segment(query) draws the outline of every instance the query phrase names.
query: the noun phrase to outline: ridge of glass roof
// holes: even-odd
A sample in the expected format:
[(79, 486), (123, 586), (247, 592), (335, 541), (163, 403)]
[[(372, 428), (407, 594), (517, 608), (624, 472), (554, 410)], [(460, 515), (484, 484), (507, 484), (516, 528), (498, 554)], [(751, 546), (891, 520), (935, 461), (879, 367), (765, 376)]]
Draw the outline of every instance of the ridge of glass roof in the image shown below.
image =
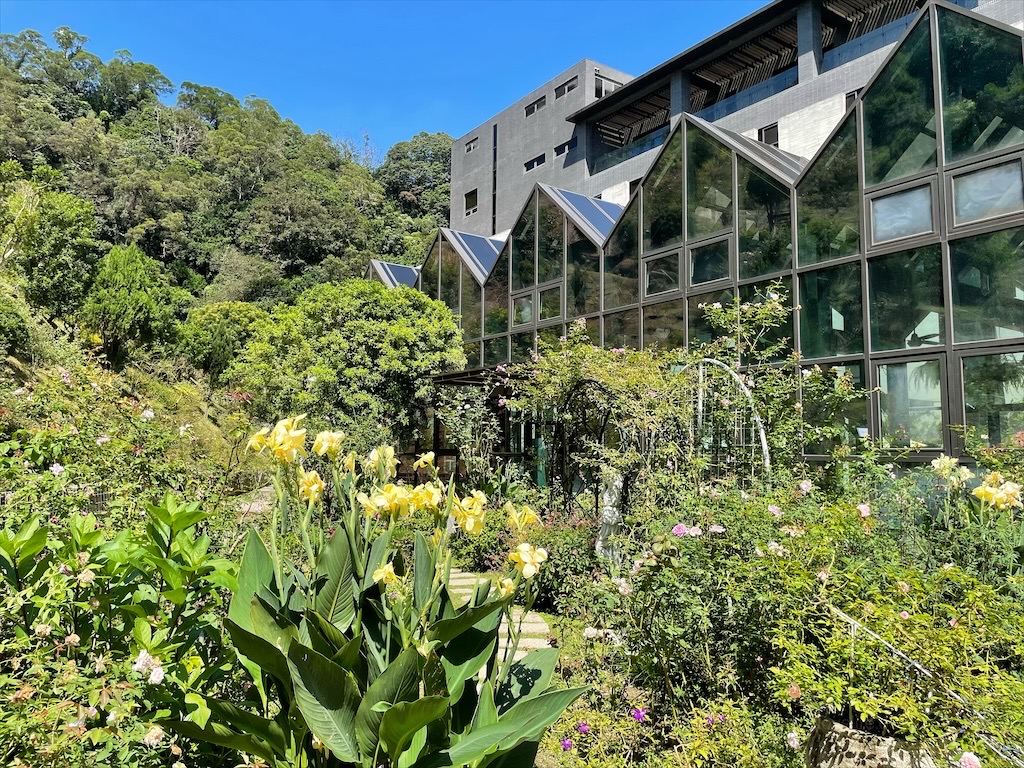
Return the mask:
[(543, 183), (536, 184), (573, 222), (595, 245), (602, 245), (611, 231), (624, 208), (619, 205), (548, 185)]
[(415, 287), (420, 268), (411, 266), (388, 262), (372, 258), (369, 263), (370, 268), (387, 287), (392, 288), (400, 286)]
[(478, 284), (483, 285), (497, 260), (504, 240), (497, 238), (463, 232), (446, 228), (441, 228), (440, 233), (456, 251), (462, 260), (469, 268)]
[(782, 181), (792, 186), (808, 164), (808, 160), (718, 126), (694, 115), (688, 113), (685, 119), (758, 165), (763, 169), (775, 175)]

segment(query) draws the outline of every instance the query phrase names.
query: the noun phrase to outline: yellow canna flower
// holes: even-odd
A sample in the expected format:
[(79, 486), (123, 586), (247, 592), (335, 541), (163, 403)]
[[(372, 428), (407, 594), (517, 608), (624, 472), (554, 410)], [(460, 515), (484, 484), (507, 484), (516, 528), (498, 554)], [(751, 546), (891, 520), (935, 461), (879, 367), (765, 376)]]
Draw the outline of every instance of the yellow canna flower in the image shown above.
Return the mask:
[(340, 453), (343, 442), (346, 436), (344, 432), (339, 431), (337, 432), (323, 431), (318, 433), (313, 443), (312, 450), (319, 455), (333, 459)]
[(380, 514), (387, 502), (384, 496), (379, 494), (371, 498), (365, 493), (361, 492), (356, 497), (357, 501), (363, 508), (364, 517), (373, 517)]
[(509, 578), (503, 578), (498, 586), (498, 591), (499, 597), (504, 598), (514, 593), (515, 589), (515, 584), (513, 580)]
[(414, 470), (422, 468), (434, 468), (435, 453), (431, 451), (421, 455), (413, 464), (413, 468)]
[(342, 461), (342, 467), (351, 474), (355, 475), (358, 458), (357, 454), (354, 452), (349, 452)]
[(396, 469), (399, 462), (395, 457), (395, 449), (391, 446), (380, 446), (372, 451), (364, 462), (364, 471), (368, 474), (377, 473), (384, 478), (392, 478), (396, 476)]
[(270, 427), (265, 427), (260, 430), (249, 439), (247, 446), (248, 449), (258, 453), (262, 452), (267, 446), (267, 437), (270, 431)]
[(376, 569), (373, 573), (373, 581), (376, 583), (383, 583), (384, 585), (388, 585), (398, 580), (398, 576), (396, 574), (392, 563), (388, 562), (381, 567)]
[(302, 499), (314, 504), (319, 502), (322, 498), (324, 489), (326, 485), (316, 470), (311, 471), (303, 471), (299, 484), (299, 494)]
[(539, 517), (534, 510), (528, 506), (523, 506), (521, 510), (516, 510), (515, 506), (509, 502), (505, 504), (504, 509), (508, 514), (508, 524), (509, 528), (516, 532), (521, 532), (527, 528), (540, 523)]
[(973, 490), (973, 494), (984, 503), (1000, 511), (1024, 507), (1021, 498), (1021, 486), (1004, 478), (1000, 472), (992, 472), (984, 479), (982, 484)]
[(522, 574), (525, 579), (529, 579), (538, 573), (541, 565), (548, 557), (546, 550), (542, 548), (535, 548), (531, 545), (527, 543), (521, 543), (517, 547), (509, 556), (509, 560), (513, 562), (517, 570)]
[(431, 511), (436, 511), (442, 502), (443, 496), (441, 489), (438, 485), (431, 483), (417, 485), (410, 493), (410, 500), (415, 509)]
[(305, 418), (305, 414), (299, 416), (281, 420), (275, 426), (266, 437), (266, 444), (270, 449), (276, 459), (283, 462), (290, 463), (294, 462), (298, 456), (305, 453), (305, 441), (306, 429), (298, 429), (298, 423)]
[(384, 486), (382, 490), (382, 495), (385, 501), (382, 511), (392, 516), (403, 517), (408, 517), (412, 511), (411, 498), (407, 487), (389, 483)]
[(958, 459), (942, 454), (939, 456), (931, 461), (931, 465), (934, 471), (941, 477), (949, 477), (952, 472), (958, 467)]
[(473, 491), (472, 495), (461, 500), (455, 499), (452, 506), (452, 512), (459, 527), (469, 535), (478, 535), (483, 532), (483, 523), (485, 512), (486, 496), (480, 491)]

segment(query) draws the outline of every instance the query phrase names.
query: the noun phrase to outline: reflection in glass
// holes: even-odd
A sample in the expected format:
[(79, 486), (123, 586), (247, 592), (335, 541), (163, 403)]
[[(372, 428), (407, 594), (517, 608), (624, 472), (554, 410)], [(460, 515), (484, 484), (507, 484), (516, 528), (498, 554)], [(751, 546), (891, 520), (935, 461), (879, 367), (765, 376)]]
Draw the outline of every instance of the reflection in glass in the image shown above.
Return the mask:
[(739, 182), (738, 210), (739, 244), (739, 274), (741, 279), (772, 273), (791, 267), (792, 243), (790, 197), (789, 189), (760, 170), (743, 158), (738, 158)]
[(484, 297), (485, 301), (485, 333), (489, 335), (506, 332), (509, 324), (509, 245), (505, 245), (485, 285)]
[(732, 163), (732, 153), (723, 145), (698, 128), (687, 125), (687, 238), (693, 239), (721, 231), (731, 226), (733, 220), (732, 205), (733, 184)]
[(461, 259), (452, 247), (442, 238), (441, 246), (440, 300), (444, 302), (455, 314), (459, 314), (459, 296)]
[(679, 253), (674, 253), (667, 256), (652, 260), (645, 264), (645, 295), (651, 295), (679, 289)]
[(607, 310), (638, 302), (638, 258), (638, 205), (639, 197), (636, 197), (623, 213), (609, 240), (604, 261), (604, 309)]
[(1024, 211), (1024, 178), (1022, 174), (1020, 161), (960, 175), (953, 179), (953, 192), (954, 220), (957, 225), (1022, 211)]
[(515, 363), (529, 361), (534, 351), (534, 343), (535, 335), (533, 331), (515, 334), (511, 335), (511, 362)]
[(935, 125), (935, 106), (931, 62), (931, 41), (927, 14), (920, 20), (863, 97), (866, 184), (871, 185), (896, 180), (936, 166), (937, 147)]
[(943, 443), (942, 395), (939, 360), (930, 360), (896, 364), (878, 365), (879, 396), (883, 444), (908, 448), (912, 442), (933, 448), (941, 448)]
[(420, 290), (432, 299), (438, 299), (438, 284), (440, 268), (440, 246), (439, 239), (435, 239), (434, 243), (428, 256), (423, 265), (420, 276)]
[(682, 243), (682, 130), (674, 133), (643, 185), (643, 249), (647, 251)]
[(878, 243), (933, 231), (931, 186), (925, 186), (873, 199), (871, 203), (872, 243)]
[(560, 324), (538, 329), (538, 343), (542, 342), (550, 348), (555, 349), (559, 348), (561, 339), (563, 336), (563, 326)]
[(555, 319), (561, 316), (561, 287), (555, 287), (540, 292), (540, 321)]
[(938, 17), (945, 153), (948, 162), (997, 149), (1004, 149), (1024, 145), (1024, 112), (1021, 108), (1024, 79), (1024, 65), (1021, 42), (1018, 36), (955, 12), (939, 8)]
[(566, 311), (569, 318), (600, 311), (600, 265), (598, 249), (572, 222), (568, 222), (567, 271), (566, 285), (567, 289), (567, 299)]
[(488, 339), (483, 342), (484, 366), (492, 366), (508, 362), (509, 358), (508, 354), (509, 339), (506, 335), (498, 338)]
[(861, 269), (859, 262), (831, 268), (807, 273), (800, 276), (800, 309), (801, 351), (804, 358), (813, 358), (863, 352)]
[(639, 312), (635, 309), (604, 316), (604, 347), (609, 349), (620, 348), (631, 348), (636, 349), (640, 348), (639, 327)]
[(708, 245), (692, 248), (690, 252), (691, 270), (691, 285), (729, 277), (729, 240), (722, 240)]
[[(808, 441), (806, 449), (807, 454), (825, 455), (838, 445), (855, 445), (860, 437), (868, 436), (867, 403), (866, 396), (843, 403), (835, 410), (828, 408), (822, 398), (811, 396), (805, 389), (802, 399), (804, 421), (813, 429), (818, 426), (829, 427), (838, 431), (837, 437), (823, 437)], [(865, 390), (864, 369), (863, 363), (846, 363), (823, 368), (824, 385), (838, 390), (850, 387), (859, 390)]]
[[(761, 304), (771, 301), (777, 301), (782, 298), (782, 305), (790, 310), (778, 326), (764, 328), (757, 342), (757, 349), (762, 352), (761, 359), (765, 357), (764, 351), (777, 344), (781, 345), (780, 349), (768, 357), (769, 361), (778, 361), (784, 359), (792, 352), (794, 335), (793, 326), (792, 300), (793, 296), (791, 277), (783, 277), (775, 280), (741, 286), (739, 292), (742, 303)], [(782, 294), (778, 293), (781, 286)]]
[(540, 195), (538, 203), (538, 219), (539, 223), (537, 260), (538, 284), (562, 277), (564, 216), (555, 204), (544, 195)]
[(646, 306), (643, 311), (643, 344), (644, 348), (656, 347), (661, 350), (666, 350), (685, 347), (686, 302), (682, 298), (677, 300)]
[(804, 266), (853, 255), (860, 251), (860, 202), (857, 164), (856, 117), (855, 111), (848, 118), (805, 175), (797, 190), (797, 214), (799, 263)]
[(532, 323), (534, 319), (533, 304), (533, 293), (518, 297), (512, 298), (513, 308), (513, 325), (520, 325)]
[(725, 289), (720, 291), (689, 297), (687, 305), (688, 344), (693, 345), (697, 343), (709, 343), (721, 335), (721, 331), (712, 326), (705, 315), (704, 307), (708, 305), (726, 306), (733, 301), (733, 294), (731, 290)]
[(967, 358), (963, 359), (964, 379), (964, 399), (966, 410), (966, 425), (977, 430), (976, 436), (986, 441), (988, 445), (1001, 445), (1024, 448), (1024, 352)]
[(513, 228), (510, 241), (512, 257), (512, 290), (517, 290), (534, 285), (535, 277), (535, 251), (536, 195), (534, 195), (526, 207), (520, 219)]
[(462, 293), (461, 324), (464, 340), (474, 340), (481, 337), (481, 326), (482, 290), (469, 269), (464, 267), (462, 271)]
[(869, 260), (870, 332), (871, 348), (876, 351), (926, 347), (944, 344), (944, 314), (942, 296), (942, 273), (939, 246), (932, 245)]
[(954, 341), (959, 342), (1024, 337), (1024, 229), (1019, 228), (950, 242), (952, 277)]
[(481, 347), (480, 342), (475, 342), (463, 344), (463, 349), (466, 360), (465, 370), (469, 370), (479, 368), (481, 364)]

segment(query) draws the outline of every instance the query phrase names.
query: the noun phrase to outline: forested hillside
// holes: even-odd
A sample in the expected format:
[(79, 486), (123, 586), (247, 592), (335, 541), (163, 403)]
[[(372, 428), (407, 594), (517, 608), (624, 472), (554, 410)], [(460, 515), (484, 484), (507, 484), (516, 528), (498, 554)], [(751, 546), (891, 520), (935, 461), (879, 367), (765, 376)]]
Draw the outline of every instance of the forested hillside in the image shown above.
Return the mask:
[(134, 245), (161, 265), (171, 287), (184, 289), (195, 301), (252, 300), (268, 305), (292, 298), (309, 285), (361, 274), (371, 256), (406, 263), (417, 263), (434, 228), (447, 223), (450, 136), (423, 133), (392, 148), (381, 167), (373, 168), (369, 152), (321, 132), (307, 134), (258, 96), (239, 97), (195, 82), (171, 83), (154, 64), (135, 61), (127, 50), (105, 63), (85, 47), (88, 39), (65, 27), (54, 32), (52, 44), (36, 31), (0, 35), (0, 162), (0, 193), (5, 199), (0, 215), (4, 261), (21, 260), (31, 302), (60, 316), (78, 310), (101, 257), (113, 246)]

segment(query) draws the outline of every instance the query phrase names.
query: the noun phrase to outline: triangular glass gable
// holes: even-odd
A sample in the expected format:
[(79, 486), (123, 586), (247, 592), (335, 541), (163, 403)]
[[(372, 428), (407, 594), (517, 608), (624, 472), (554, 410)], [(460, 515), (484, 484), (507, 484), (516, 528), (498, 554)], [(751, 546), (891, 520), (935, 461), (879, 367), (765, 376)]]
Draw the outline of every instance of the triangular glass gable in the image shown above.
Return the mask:
[(739, 174), (737, 218), (739, 239), (739, 275), (741, 279), (770, 274), (792, 267), (792, 236), (790, 194), (789, 188), (777, 181), (744, 158), (739, 157), (737, 163)]
[(453, 247), (442, 237), (440, 241), (441, 248), (440, 287), (439, 298), (457, 315), (460, 311), (459, 300), (461, 259)]
[(509, 329), (508, 305), (509, 301), (509, 260), (510, 244), (505, 244), (484, 287), (484, 335), (506, 333)]
[(726, 231), (733, 225), (733, 187), (732, 152), (716, 139), (694, 125), (687, 124), (687, 148), (686, 171), (687, 193), (687, 238), (693, 239)]
[(682, 215), (682, 173), (683, 169), (682, 146), (682, 131), (677, 129), (667, 143), (666, 147), (654, 164), (643, 184), (643, 248), (645, 252), (682, 243), (683, 238)]
[(807, 171), (797, 188), (798, 261), (801, 267), (857, 254), (860, 248), (860, 201), (857, 162), (857, 119), (855, 110), (846, 119)]
[(435, 239), (430, 251), (422, 267), (419, 282), (420, 290), (433, 300), (438, 298), (438, 289), (440, 266), (440, 234)]
[(1024, 56), (1020, 37), (954, 11), (938, 8), (938, 24), (943, 125), (946, 162), (953, 162), (990, 151), (1006, 149), (1024, 145)]
[(927, 13), (922, 16), (863, 96), (865, 151), (865, 179), (868, 186), (894, 181), (936, 167), (937, 153), (935, 96), (933, 85), (930, 26)]
[(538, 217), (537, 282), (544, 283), (562, 277), (564, 232), (564, 215), (558, 206), (545, 194), (539, 192), (537, 213)]
[(624, 211), (619, 221), (609, 237), (604, 257), (604, 309), (606, 310), (637, 303), (639, 299), (638, 291), (639, 285), (638, 273), (639, 267), (639, 241), (638, 236), (640, 195), (636, 195)]
[(510, 239), (512, 276), (511, 285), (513, 291), (533, 286), (535, 282), (535, 241), (536, 219), (536, 192), (531, 197), (519, 219), (513, 227)]

